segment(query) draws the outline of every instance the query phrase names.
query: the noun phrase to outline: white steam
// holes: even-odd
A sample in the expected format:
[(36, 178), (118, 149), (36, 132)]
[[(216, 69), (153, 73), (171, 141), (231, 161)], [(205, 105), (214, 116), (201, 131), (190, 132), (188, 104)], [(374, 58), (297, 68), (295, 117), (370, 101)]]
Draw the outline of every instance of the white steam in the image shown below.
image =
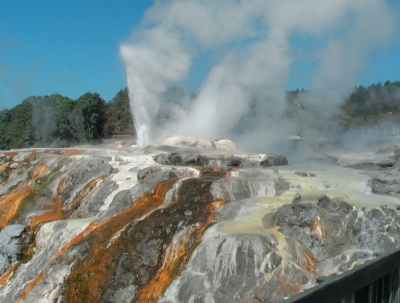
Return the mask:
[[(309, 54), (320, 63), (313, 76), (314, 95), (309, 97), (307, 101), (311, 106), (323, 106), (322, 118), (329, 118), (328, 113), (335, 109), (342, 100), (343, 94), (353, 88), (371, 50), (390, 41), (395, 31), (395, 17), (384, 0), (302, 0), (173, 0), (169, 1), (157, 1), (146, 13), (139, 27), (133, 32), (131, 40), (120, 47), (120, 52), (126, 65), (129, 93), (140, 146), (173, 135), (192, 135), (211, 140), (219, 137), (230, 136), (239, 129), (250, 141), (275, 131), (295, 134), (295, 128), (281, 122), (286, 108), (285, 90), (294, 56), (291, 38), (296, 37), (313, 40), (316, 45)], [(188, 77), (193, 59), (205, 50), (215, 54), (215, 64), (202, 84), (198, 94), (189, 102), (179, 101), (177, 106), (164, 107), (162, 97), (168, 86)], [(157, 118), (161, 114), (168, 118), (161, 121)], [(320, 93), (329, 90), (329, 94)]]

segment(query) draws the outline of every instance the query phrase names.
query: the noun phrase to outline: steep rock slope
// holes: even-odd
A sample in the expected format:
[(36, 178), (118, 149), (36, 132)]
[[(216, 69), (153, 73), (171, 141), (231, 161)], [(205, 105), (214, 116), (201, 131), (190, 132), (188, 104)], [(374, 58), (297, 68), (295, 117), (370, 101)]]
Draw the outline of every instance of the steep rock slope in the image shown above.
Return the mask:
[(277, 302), (315, 284), (316, 276), (337, 274), (373, 257), (374, 253), (397, 246), (399, 223), (398, 197), (370, 195), (369, 177), (336, 165), (308, 166), (289, 166), (285, 157), (277, 155), (230, 154), (208, 149), (200, 151), (183, 147), (157, 145), (144, 150), (83, 149), (33, 150), (0, 153), (0, 302), (219, 302), (223, 301), (246, 302)]

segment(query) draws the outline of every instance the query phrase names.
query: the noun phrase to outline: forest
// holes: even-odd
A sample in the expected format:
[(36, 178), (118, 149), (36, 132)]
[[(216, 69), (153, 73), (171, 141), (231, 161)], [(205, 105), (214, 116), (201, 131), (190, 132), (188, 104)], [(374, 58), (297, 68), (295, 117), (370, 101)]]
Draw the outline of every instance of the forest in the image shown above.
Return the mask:
[(76, 100), (56, 94), (42, 97), (29, 97), (13, 108), (0, 111), (0, 150), (20, 148), (49, 146), (58, 147), (65, 147), (82, 143), (96, 143), (115, 134), (125, 134), (134, 135), (135, 131), (129, 108), (129, 100), (127, 88), (118, 92), (110, 102), (105, 102), (99, 94), (87, 92)]
[[(128, 89), (126, 88), (119, 91), (111, 101), (107, 102), (97, 93), (86, 93), (75, 100), (56, 94), (36, 97), (32, 95), (13, 108), (0, 110), (0, 150), (34, 147), (66, 147), (84, 143), (96, 143), (119, 134), (136, 135), (129, 107)], [(400, 112), (400, 81), (393, 82), (387, 81), (383, 85), (380, 83), (371, 85), (367, 87), (361, 86), (355, 87), (350, 95), (345, 98), (329, 122), (342, 131), (365, 126), (374, 126), (384, 120), (397, 125)], [(300, 130), (302, 126), (302, 116), (309, 120), (309, 113), (317, 110), (306, 104), (309, 92), (305, 90), (287, 91), (286, 103), (288, 103), (284, 118), (296, 121)], [(178, 99), (185, 95), (195, 98), (195, 94), (175, 86), (168, 88), (163, 98), (165, 103), (179, 103)], [(165, 119), (161, 113), (156, 119)], [(322, 123), (328, 124), (327, 120)]]

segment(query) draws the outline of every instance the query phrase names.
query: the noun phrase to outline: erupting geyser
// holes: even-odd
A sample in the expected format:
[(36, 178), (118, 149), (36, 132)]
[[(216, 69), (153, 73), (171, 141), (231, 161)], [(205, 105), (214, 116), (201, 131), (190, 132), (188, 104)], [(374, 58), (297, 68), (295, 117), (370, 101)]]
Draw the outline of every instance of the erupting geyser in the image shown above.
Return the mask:
[[(238, 137), (237, 132), (246, 137), (247, 145), (258, 146), (260, 137), (264, 138), (274, 132), (280, 136), (296, 134), (296, 126), (282, 119), (286, 106), (285, 93), (290, 75), (299, 71), (294, 69), (295, 65), (312, 63), (304, 75), (314, 93), (307, 97), (307, 105), (311, 107), (317, 106), (324, 109), (317, 113), (318, 119), (328, 120), (342, 100), (344, 94), (352, 89), (370, 51), (390, 41), (395, 33), (395, 17), (384, 0), (333, 1), (259, 0), (250, 1), (244, 0), (173, 0), (169, 1), (157, 1), (146, 13), (139, 27), (134, 30), (131, 40), (120, 46), (120, 53), (125, 62), (132, 110), (137, 130), (139, 146), (143, 147), (151, 142), (160, 141), (173, 135), (196, 136), (209, 140), (221, 137)], [(195, 96), (180, 96), (166, 105), (162, 97), (169, 85), (184, 83), (185, 79), (192, 77), (191, 67), (197, 64), (209, 64), (209, 71)], [(310, 115), (310, 119), (303, 119), (313, 126), (316, 118)], [(205, 51), (213, 64), (203, 61)], [(374, 27), (369, 26), (374, 19)], [(160, 114), (166, 119), (159, 119)]]

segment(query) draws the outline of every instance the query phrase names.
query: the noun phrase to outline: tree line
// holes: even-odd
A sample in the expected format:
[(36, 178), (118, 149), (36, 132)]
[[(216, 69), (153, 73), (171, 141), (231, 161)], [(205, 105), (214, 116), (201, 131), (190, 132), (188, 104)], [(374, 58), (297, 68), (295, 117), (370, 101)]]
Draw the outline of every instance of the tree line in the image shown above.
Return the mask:
[(367, 87), (361, 86), (357, 87), (341, 107), (341, 124), (342, 128), (347, 129), (362, 126), (375, 125), (386, 121), (388, 123), (398, 126), (399, 122), (398, 116), (400, 113), (400, 82), (398, 81), (393, 82), (387, 81), (383, 85), (380, 83), (371, 85)]
[[(110, 102), (105, 102), (98, 93), (85, 93), (76, 100), (56, 94), (42, 97), (29, 97), (13, 108), (0, 111), (0, 150), (44, 146), (65, 147), (81, 143), (94, 143), (117, 134), (124, 134), (135, 135), (134, 124), (130, 113), (128, 92), (127, 88), (119, 91)], [(306, 133), (305, 125), (310, 125), (310, 119), (315, 118), (314, 129), (320, 132), (325, 127), (335, 126), (339, 130), (346, 130), (355, 127), (376, 123), (384, 118), (391, 123), (399, 124), (400, 104), (400, 81), (393, 82), (387, 81), (382, 85), (381, 83), (371, 85), (367, 87), (361, 86), (355, 87), (348, 97), (344, 98), (334, 115), (330, 116), (329, 119), (321, 119), (321, 113), (323, 106), (308, 104), (307, 99), (309, 95), (309, 91), (302, 90), (288, 91), (286, 96), (287, 106), (285, 118), (296, 122), (299, 134)], [(162, 98), (162, 106), (156, 118), (159, 123), (168, 118), (175, 107), (184, 107), (194, 99), (196, 95), (178, 87), (173, 86), (168, 88)]]
[[(288, 104), (285, 114), (286, 118), (295, 121), (301, 130), (303, 125), (308, 125), (312, 124), (316, 130), (323, 133), (324, 129), (335, 129), (340, 132), (360, 127), (378, 126), (385, 123), (392, 126), (399, 126), (400, 102), (400, 81), (391, 82), (387, 80), (383, 85), (380, 83), (370, 85), (366, 87), (362, 86), (356, 86), (348, 96), (342, 97), (336, 108), (330, 104), (324, 104), (324, 100), (325, 96), (310, 96), (310, 91), (302, 90), (289, 91), (286, 96), (286, 100)], [(309, 98), (317, 98), (317, 102), (310, 102)], [(330, 110), (329, 115), (324, 112)]]
[(109, 103), (105, 102), (98, 93), (85, 93), (76, 100), (56, 94), (42, 97), (31, 96), (22, 101), (22, 103), (10, 109), (0, 111), (0, 150), (41, 146), (49, 146), (64, 147), (80, 143), (92, 143), (119, 133), (134, 135), (135, 131), (130, 113), (128, 92), (126, 88), (119, 91)]

